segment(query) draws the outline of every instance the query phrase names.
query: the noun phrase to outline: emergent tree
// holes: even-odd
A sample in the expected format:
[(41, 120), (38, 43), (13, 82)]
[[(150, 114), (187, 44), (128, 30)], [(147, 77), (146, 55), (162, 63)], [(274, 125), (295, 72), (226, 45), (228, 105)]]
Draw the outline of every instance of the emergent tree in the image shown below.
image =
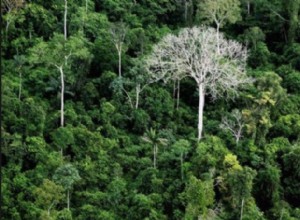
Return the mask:
[[(171, 79), (178, 78), (179, 75), (191, 77), (196, 81), (199, 95), (198, 122), (198, 141), (202, 138), (203, 122), (203, 114), (205, 94), (210, 94), (213, 99), (225, 94), (230, 95), (237, 93), (237, 88), (242, 85), (252, 81), (247, 77), (245, 71), (247, 56), (247, 50), (239, 43), (232, 40), (226, 40), (222, 34), (218, 36), (217, 32), (214, 28), (198, 27), (182, 29), (177, 36), (170, 34), (164, 37), (158, 44), (154, 46), (152, 54), (148, 56), (146, 61), (147, 65), (147, 69), (151, 77), (157, 80), (163, 79), (165, 82)], [(219, 37), (219, 45), (217, 40)]]

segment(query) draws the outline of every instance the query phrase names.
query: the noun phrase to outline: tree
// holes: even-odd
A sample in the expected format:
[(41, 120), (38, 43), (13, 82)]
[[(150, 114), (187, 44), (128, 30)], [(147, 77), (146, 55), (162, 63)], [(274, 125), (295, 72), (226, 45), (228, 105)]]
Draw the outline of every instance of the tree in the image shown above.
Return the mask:
[[(256, 175), (256, 171), (248, 167), (246, 167), (242, 168), (238, 163), (235, 156), (231, 156), (229, 157), (225, 158), (224, 165), (230, 164), (233, 166), (229, 166), (229, 168), (227, 172), (224, 177), (224, 182), (220, 186), (227, 190), (228, 190), (229, 196), (226, 198), (229, 198), (231, 206), (236, 210), (239, 210), (236, 208), (240, 207), (240, 213), (236, 213), (236, 220), (238, 215), (240, 220), (243, 220), (245, 202), (247, 202), (247, 200), (251, 200), (251, 194), (253, 186), (253, 179), (254, 179)], [(221, 186), (225, 183), (226, 186)], [(235, 162), (228, 162), (230, 161), (237, 161)], [(233, 164), (237, 164), (238, 165), (233, 165)]]
[[(68, 41), (65, 41), (64, 36), (58, 34), (54, 34), (54, 37), (48, 42), (41, 41), (36, 45), (30, 49), (29, 54), (29, 62), (36, 64), (49, 66), (54, 68), (59, 71), (60, 75), (61, 92), (60, 93), (60, 124), (62, 128), (64, 125), (64, 108), (65, 80), (66, 82), (65, 76), (71, 69), (73, 63), (73, 69), (75, 61), (80, 61), (81, 63), (85, 63), (82, 61), (89, 61), (92, 56), (87, 48), (87, 44), (86, 39), (81, 36), (74, 36), (70, 37)], [(67, 81), (75, 81), (75, 76), (70, 74), (69, 77), (70, 79)], [(78, 64), (76, 67), (78, 68)]]
[(166, 146), (168, 142), (168, 140), (164, 138), (160, 138), (158, 133), (157, 133), (155, 129), (150, 128), (150, 130), (148, 130), (142, 138), (143, 141), (152, 145), (153, 147), (153, 166), (155, 170), (156, 168), (156, 164), (158, 151), (158, 147), (159, 145)]
[(189, 179), (188, 183), (183, 194), (184, 198), (186, 201), (186, 208), (185, 219), (202, 219), (202, 217), (204, 217), (203, 219), (207, 219), (209, 212), (208, 208), (213, 205), (214, 201), (215, 194), (213, 188), (214, 187), (213, 182), (211, 179), (203, 181), (193, 176), (192, 175)]
[(22, 88), (22, 70), (24, 63), (25, 65), (26, 59), (24, 55), (15, 55), (14, 57), (14, 61), (16, 65), (17, 69), (17, 71), (19, 74), (19, 86), (18, 99), (21, 100)]
[(184, 160), (188, 152), (190, 147), (190, 143), (186, 140), (184, 139), (180, 139), (174, 143), (172, 147), (172, 151), (177, 155), (179, 155), (180, 162), (181, 174), (181, 178), (183, 181), (184, 173), (183, 166)]
[[(204, 23), (215, 23), (217, 31), (217, 35), (219, 35), (219, 31), (221, 27), (227, 23), (231, 23), (232, 24), (241, 19), (240, 1), (238, 0), (201, 0), (198, 6), (199, 8), (197, 12), (197, 15), (200, 20), (204, 20)], [(219, 37), (217, 37), (218, 41)]]
[(67, 40), (67, 20), (68, 6), (68, 0), (63, 0), (65, 1), (64, 10), (64, 39)]
[(3, 0), (1, 6), (1, 10), (3, 11), (7, 11), (9, 12), (13, 10), (13, 9), (17, 9), (23, 6), (25, 2), (24, 0)]
[(257, 48), (257, 44), (265, 40), (265, 35), (264, 33), (259, 27), (255, 26), (256, 27), (252, 27), (246, 30), (245, 33), (244, 32), (246, 42), (250, 44), (254, 47), (254, 50), (258, 49)]
[[(165, 81), (176, 78), (179, 76), (188, 76), (194, 79), (197, 84), (199, 97), (198, 116), (198, 142), (202, 137), (204, 101), (206, 94), (210, 94), (213, 99), (226, 93), (229, 95), (237, 93), (237, 88), (242, 85), (252, 81), (246, 75), (245, 70), (247, 55), (246, 49), (240, 44), (232, 40), (226, 40), (223, 35), (219, 35), (219, 47), (217, 41), (218, 36), (215, 29), (202, 27), (194, 27), (192, 28), (186, 28), (179, 32), (178, 36), (170, 34), (164, 37), (158, 44), (154, 46), (152, 54), (146, 60), (148, 71), (151, 77), (157, 80), (163, 79)], [(220, 50), (218, 54), (218, 47)]]
[(137, 58), (133, 60), (134, 64), (134, 66), (130, 69), (129, 74), (129, 78), (122, 77), (122, 78), (119, 77), (115, 79), (111, 85), (116, 92), (124, 92), (126, 95), (128, 99), (131, 108), (134, 109), (138, 109), (140, 101), (140, 95), (145, 88), (151, 84), (154, 83), (154, 80), (150, 78), (145, 69), (145, 64), (143, 59), (137, 59)]
[(242, 136), (242, 131), (245, 125), (243, 121), (242, 114), (239, 110), (235, 109), (236, 110), (233, 110), (230, 116), (231, 117), (223, 117), (222, 119), (222, 123), (220, 124), (220, 128), (226, 130), (228, 130), (235, 138), (235, 140), (237, 145), (239, 141)]
[(111, 25), (110, 29), (112, 40), (113, 43), (118, 53), (118, 73), (120, 78), (122, 77), (121, 64), (122, 60), (122, 56), (123, 46), (125, 39), (128, 27), (122, 22), (118, 23), (115, 23)]
[(70, 191), (72, 188), (75, 182), (76, 182), (82, 178), (80, 177), (77, 169), (71, 164), (66, 164), (64, 165), (63, 165), (58, 168), (57, 169), (54, 174), (53, 177), (54, 182), (55, 182), (63, 187), (67, 192), (67, 208), (69, 211), (70, 207)]
[(47, 215), (50, 216), (50, 212), (53, 207), (55, 207), (55, 205), (62, 200), (63, 196), (63, 187), (59, 185), (56, 185), (55, 183), (48, 179), (44, 179), (43, 184), (39, 187), (38, 187), (34, 190), (34, 194), (36, 197), (36, 203), (41, 206), (47, 209)]
[(299, 29), (299, 24), (300, 6), (300, 0), (288, 0), (287, 3), (287, 8), (289, 16), (289, 22), (288, 39), (289, 43), (294, 43), (295, 40), (297, 36), (297, 29)]

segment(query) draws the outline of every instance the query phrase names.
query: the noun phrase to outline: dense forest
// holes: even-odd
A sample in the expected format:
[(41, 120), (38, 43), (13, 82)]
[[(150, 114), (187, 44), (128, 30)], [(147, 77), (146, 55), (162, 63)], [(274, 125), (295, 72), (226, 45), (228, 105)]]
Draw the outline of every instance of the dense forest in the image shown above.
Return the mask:
[(2, 197), (1, 218), (9, 220), (67, 220), (71, 219), (82, 220), (164, 220), (168, 219), (181, 220), (296, 220), (300, 219), (300, 0), (46, 0), (6, 0), (1, 2), (2, 20), (2, 67)]

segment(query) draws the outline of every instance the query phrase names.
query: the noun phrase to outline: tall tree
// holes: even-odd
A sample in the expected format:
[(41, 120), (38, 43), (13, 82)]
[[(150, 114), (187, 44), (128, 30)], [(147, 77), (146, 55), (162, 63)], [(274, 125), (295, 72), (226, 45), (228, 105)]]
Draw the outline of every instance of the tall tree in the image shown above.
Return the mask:
[(78, 170), (71, 164), (66, 164), (64, 165), (63, 165), (58, 168), (57, 169), (54, 174), (53, 177), (54, 182), (55, 182), (63, 187), (67, 192), (67, 208), (69, 211), (70, 207), (70, 191), (73, 187), (74, 183), (80, 180), (81, 178), (79, 175)]
[(67, 40), (67, 21), (68, 7), (68, 0), (63, 0), (65, 1), (64, 10), (64, 39)]
[[(192, 28), (186, 28), (179, 32), (178, 36), (170, 34), (163, 38), (158, 44), (154, 46), (152, 54), (147, 59), (147, 66), (150, 76), (158, 80), (161, 79), (167, 81), (181, 75), (188, 76), (194, 79), (197, 83), (199, 99), (198, 114), (198, 141), (202, 138), (203, 122), (203, 115), (205, 95), (209, 93), (213, 98), (224, 95), (225, 91), (228, 95), (236, 94), (238, 86), (251, 82), (246, 75), (245, 70), (247, 55), (246, 49), (240, 44), (232, 40), (227, 40), (222, 35), (218, 36), (217, 32), (214, 28), (194, 27)], [(217, 42), (219, 36), (219, 46)], [(218, 49), (220, 49), (218, 54)]]
[(300, 7), (300, 0), (288, 0), (287, 2), (287, 6), (289, 17), (289, 24), (288, 37), (288, 41), (292, 44), (295, 40), (297, 36), (297, 29), (299, 29), (299, 25)]
[[(63, 128), (64, 124), (64, 108), (65, 80), (65, 74), (70, 71), (70, 69), (74, 68), (74, 62), (78, 60), (82, 62), (91, 59), (91, 55), (87, 46), (86, 39), (80, 36), (73, 36), (66, 42), (64, 36), (59, 34), (55, 34), (53, 38), (48, 42), (40, 41), (39, 43), (29, 50), (29, 61), (34, 64), (44, 65), (52, 67), (59, 71), (60, 75), (61, 86), (60, 99), (61, 102), (60, 107), (60, 124)], [(75, 76), (70, 74), (69, 77), (74, 79), (70, 79), (70, 81), (74, 81)]]
[(235, 109), (234, 109), (230, 115), (229, 117), (223, 117), (222, 119), (222, 123), (220, 124), (220, 128), (226, 130), (227, 130), (235, 137), (236, 145), (238, 145), (239, 141), (242, 136), (242, 132), (245, 125), (244, 120), (243, 122), (242, 114), (239, 110)]
[(118, 71), (119, 77), (122, 77), (122, 73), (121, 68), (122, 68), (121, 64), (122, 60), (122, 52), (124, 48), (124, 43), (128, 27), (122, 22), (118, 22), (120, 23), (115, 23), (111, 25), (110, 30), (113, 43), (117, 51), (118, 55)]
[[(203, 20), (204, 22), (209, 24), (211, 23), (215, 23), (217, 31), (217, 35), (219, 35), (219, 30), (227, 23), (233, 24), (240, 19), (241, 19), (240, 1), (238, 0), (201, 0), (199, 3), (198, 7), (197, 16), (199, 20)], [(218, 36), (217, 41), (219, 38)]]
[(14, 57), (14, 61), (17, 68), (17, 71), (19, 75), (19, 87), (18, 96), (19, 100), (21, 100), (22, 90), (22, 70), (24, 63), (25, 65), (26, 59), (24, 55), (15, 55)]
[(159, 137), (159, 135), (156, 130), (151, 128), (151, 129), (146, 132), (142, 138), (143, 141), (152, 145), (153, 147), (153, 166), (155, 170), (157, 166), (156, 165), (158, 150), (159, 145), (166, 146), (168, 142), (168, 140), (164, 138)]

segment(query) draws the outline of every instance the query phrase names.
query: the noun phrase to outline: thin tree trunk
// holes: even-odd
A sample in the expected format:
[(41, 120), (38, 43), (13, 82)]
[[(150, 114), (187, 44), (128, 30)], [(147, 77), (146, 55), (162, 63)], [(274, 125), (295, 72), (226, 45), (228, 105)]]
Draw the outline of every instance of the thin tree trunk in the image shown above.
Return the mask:
[(19, 90), (18, 99), (21, 100), (22, 85), (22, 73), (23, 72), (19, 71)]
[(181, 178), (183, 181), (183, 153), (181, 153), (180, 158), (181, 174)]
[(60, 111), (61, 115), (61, 117), (60, 124), (62, 128), (64, 125), (64, 92), (65, 88), (64, 81), (64, 75), (63, 68), (61, 67), (58, 69), (60, 70), (61, 78), (61, 113)]
[(204, 91), (204, 89), (202, 84), (201, 82), (198, 86), (199, 99), (198, 114), (198, 142), (200, 141), (202, 137), (203, 123), (203, 117), (204, 101), (205, 96)]
[(300, 1), (298, 0), (293, 0), (292, 2), (291, 0), (289, 4), (292, 4), (288, 7), (290, 8), (289, 13), (289, 22), (288, 39), (289, 43), (294, 43), (296, 37), (296, 33), (299, 23), (298, 16), (300, 8)]
[(65, 5), (64, 20), (64, 39), (67, 40), (67, 12), (68, 8), (67, 4), (67, 0), (65, 0)]
[(173, 99), (175, 99), (176, 95), (176, 80), (174, 80), (173, 83)]
[(217, 51), (219, 55), (220, 53), (220, 48), (219, 37), (219, 33), (220, 25), (221, 24), (217, 23)]
[(88, 0), (85, 1), (86, 5), (85, 4), (86, 7), (86, 15), (88, 11)]
[(242, 200), (241, 209), (240, 220), (244, 219), (243, 218), (243, 213), (244, 201), (244, 197)]
[(5, 37), (7, 41), (8, 39), (8, 31), (11, 21), (7, 21), (6, 26), (5, 33)]
[(177, 99), (176, 108), (178, 111), (179, 106), (180, 92), (180, 80), (178, 80), (177, 83)]
[(139, 100), (140, 90), (141, 92), (140, 88), (140, 84), (138, 84), (136, 88), (136, 98), (135, 109), (138, 109), (139, 104)]
[(184, 0), (184, 16), (185, 26), (187, 24), (187, 20), (188, 10), (188, 5), (187, 0)]
[(118, 52), (119, 61), (118, 66), (119, 77), (121, 78), (122, 77), (121, 68), (121, 46), (120, 49)]
[(250, 14), (250, 1), (247, 1), (247, 10), (249, 16)]
[(49, 207), (47, 211), (48, 216), (50, 216), (50, 211), (52, 208), (54, 204), (54, 200)]
[(67, 209), (70, 210), (70, 194), (68, 189), (67, 192)]
[(280, 220), (282, 220), (283, 215), (283, 211), (284, 209), (283, 208), (281, 209)]
[(157, 146), (155, 143), (154, 148), (153, 160), (153, 164), (155, 170), (156, 168), (156, 164), (157, 150)]

